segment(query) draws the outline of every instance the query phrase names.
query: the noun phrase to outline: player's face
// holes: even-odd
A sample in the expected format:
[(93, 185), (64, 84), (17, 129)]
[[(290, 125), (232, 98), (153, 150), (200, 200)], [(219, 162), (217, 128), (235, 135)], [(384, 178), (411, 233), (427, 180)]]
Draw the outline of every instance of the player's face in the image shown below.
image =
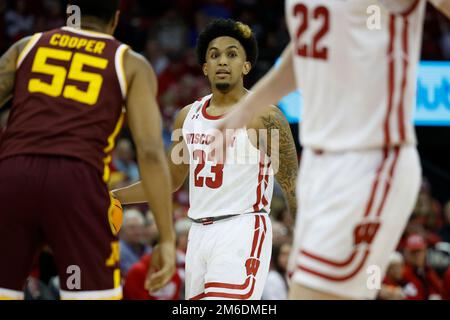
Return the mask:
[(229, 92), (237, 85), (243, 85), (243, 77), (249, 73), (251, 69), (251, 64), (245, 59), (247, 59), (245, 51), (239, 41), (233, 38), (227, 36), (214, 39), (209, 45), (206, 55), (206, 62), (203, 67), (204, 74), (207, 76), (212, 86), (223, 92)]

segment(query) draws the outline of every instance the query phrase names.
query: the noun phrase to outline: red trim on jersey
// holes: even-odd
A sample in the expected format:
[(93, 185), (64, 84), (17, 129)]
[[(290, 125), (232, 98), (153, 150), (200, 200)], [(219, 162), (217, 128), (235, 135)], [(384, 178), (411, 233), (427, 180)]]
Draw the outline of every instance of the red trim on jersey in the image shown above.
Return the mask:
[(191, 300), (200, 300), (208, 297), (217, 298), (225, 298), (230, 299), (245, 300), (249, 299), (252, 295), (254, 291), (256, 280), (255, 278), (251, 278), (252, 282), (251, 288), (250, 288), (249, 292), (248, 292), (244, 294), (235, 294), (220, 292), (214, 292), (202, 293), (190, 299)]
[(261, 216), (262, 224), (263, 222), (264, 231), (261, 236), (260, 244), (258, 249), (257, 258), (259, 259), (261, 255), (262, 247), (262, 245), (264, 242), (267, 230), (267, 228), (265, 218), (264, 216)]
[(389, 46), (387, 54), (389, 63), (388, 74), (388, 104), (384, 127), (385, 142), (385, 146), (389, 146), (391, 141), (390, 122), (390, 116), (392, 111), (393, 105), (393, 101), (395, 81), (395, 68), (393, 52), (394, 47), (395, 33), (395, 16), (390, 14), (389, 31)]
[(265, 208), (269, 203), (266, 197), (266, 194), (265, 194), (269, 184), (269, 178), (271, 162), (269, 160), (267, 167), (264, 167), (265, 172), (264, 175), (264, 188), (262, 194), (262, 203)]
[(402, 15), (404, 17), (405, 17), (411, 14), (417, 7), (420, 1), (418, 0), (416, 0), (408, 9), (401, 13), (399, 14)]
[(400, 148), (401, 147), (395, 147), (394, 152), (394, 158), (393, 162), (389, 171), (389, 176), (386, 182), (386, 183), (382, 200), (379, 208), (376, 215), (378, 217), (380, 217), (382, 213), (386, 199), (392, 184), (392, 181), (397, 162), (399, 156)]
[(264, 196), (264, 192), (262, 184), (263, 182), (265, 172), (264, 153), (260, 151), (260, 158), (258, 172), (258, 183), (256, 193), (256, 201), (254, 205), (253, 206), (253, 211), (258, 213), (261, 209), (261, 201), (263, 200)]
[(409, 22), (407, 17), (404, 17), (403, 20), (402, 46), (403, 52), (403, 70), (401, 86), (401, 94), (399, 103), (398, 116), (399, 117), (398, 122), (400, 133), (400, 143), (404, 142), (406, 137), (405, 133), (404, 112), (404, 103), (405, 91), (407, 83), (408, 77), (407, 78), (408, 72), (408, 68), (409, 64), (408, 57), (408, 46), (409, 48), (408, 40)]
[(207, 111), (207, 107), (208, 108), (210, 104), (211, 99), (208, 99), (204, 104), (202, 108), (202, 114), (204, 118), (211, 120), (218, 120), (224, 117), (226, 114), (221, 115), (217, 116), (209, 115)]
[[(215, 282), (210, 282), (205, 284), (205, 289), (210, 288), (218, 288), (236, 290), (246, 290), (252, 282), (250, 290), (244, 294), (236, 294), (221, 292), (204, 292), (191, 298), (190, 300), (198, 300), (209, 297), (223, 298), (245, 300), (250, 298), (253, 294), (256, 282), (256, 278), (248, 275), (244, 283), (240, 285), (227, 283)], [(250, 259), (254, 257), (255, 252), (257, 252), (256, 258), (259, 259), (261, 253), (267, 230), (265, 216), (261, 215), (255, 215), (255, 226), (254, 235), (252, 243), (252, 247)], [(261, 234), (260, 240), (258, 246), (258, 242), (261, 226), (261, 220), (264, 230)]]
[(368, 217), (371, 211), (373, 205), (374, 199), (379, 182), (381, 173), (386, 163), (387, 157), (388, 159), (388, 154), (387, 149), (385, 149), (383, 154), (383, 158), (381, 163), (377, 170), (376, 174), (375, 179), (373, 182), (371, 191), (368, 203), (367, 204), (365, 212), (364, 217)]
[(370, 252), (370, 250), (366, 249), (365, 253), (363, 258), (356, 268), (352, 271), (350, 273), (338, 276), (334, 276), (323, 273), (320, 272), (308, 267), (301, 265), (298, 266), (298, 269), (305, 272), (310, 273), (316, 276), (326, 279), (330, 281), (337, 281), (335, 282), (345, 281), (353, 277), (361, 270), (365, 263), (367, 259)]
[(355, 247), (353, 251), (346, 260), (342, 261), (337, 261), (331, 260), (321, 257), (318, 256), (312, 253), (305, 250), (301, 250), (301, 254), (302, 254), (310, 258), (331, 266), (339, 268), (342, 268), (350, 264), (354, 259), (355, 258), (358, 251), (357, 251)]
[(220, 288), (236, 290), (244, 290), (249, 286), (251, 277), (247, 277), (246, 282), (245, 280), (244, 284), (239, 285), (226, 283), (213, 282), (207, 283), (205, 284), (205, 288), (211, 288), (215, 287), (216, 288)]
[(252, 246), (251, 255), (249, 256), (253, 257), (254, 255), (257, 244), (258, 239), (259, 235), (260, 225), (260, 218), (257, 214), (257, 216), (255, 216), (255, 224), (254, 231), (255, 229), (254, 236)]

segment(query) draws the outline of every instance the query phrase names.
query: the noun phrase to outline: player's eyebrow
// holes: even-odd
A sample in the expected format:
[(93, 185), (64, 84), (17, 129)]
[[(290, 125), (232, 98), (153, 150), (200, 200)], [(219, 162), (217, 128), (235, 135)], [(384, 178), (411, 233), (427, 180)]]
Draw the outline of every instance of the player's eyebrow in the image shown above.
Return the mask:
[[(235, 45), (231, 45), (229, 46), (224, 50), (233, 49), (238, 49), (236, 50), (240, 49)], [(221, 51), (216, 47), (211, 47), (209, 50), (209, 51), (216, 50)]]

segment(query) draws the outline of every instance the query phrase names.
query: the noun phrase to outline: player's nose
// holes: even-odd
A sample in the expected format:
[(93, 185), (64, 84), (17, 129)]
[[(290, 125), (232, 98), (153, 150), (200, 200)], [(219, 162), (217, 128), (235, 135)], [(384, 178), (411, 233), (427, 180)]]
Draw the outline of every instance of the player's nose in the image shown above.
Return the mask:
[(221, 55), (219, 58), (219, 62), (218, 60), (219, 66), (224, 66), (228, 65), (228, 61), (226, 57), (226, 55)]

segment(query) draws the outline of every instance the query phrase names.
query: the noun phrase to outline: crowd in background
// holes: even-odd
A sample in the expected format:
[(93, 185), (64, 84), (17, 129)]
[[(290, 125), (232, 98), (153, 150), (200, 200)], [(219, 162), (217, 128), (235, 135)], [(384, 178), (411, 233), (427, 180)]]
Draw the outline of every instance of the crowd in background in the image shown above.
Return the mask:
[[(164, 138), (166, 146), (170, 145), (172, 124), (178, 110), (210, 92), (209, 86), (200, 69), (195, 54), (195, 44), (199, 32), (214, 18), (234, 18), (250, 25), (256, 34), (260, 48), (259, 62), (246, 81), (248, 88), (271, 67), (289, 40), (284, 20), (284, 0), (168, 0), (164, 1), (122, 0), (122, 17), (115, 37), (132, 46), (134, 50), (141, 53), (152, 63), (159, 80), (159, 101), (163, 118)], [(395, 253), (391, 256), (387, 274), (380, 289), (379, 299), (450, 299), (450, 203), (440, 203), (433, 198), (433, 189), (424, 177), (418, 201), (404, 234)], [(157, 232), (152, 214), (146, 205), (125, 207), (124, 224), (120, 233), (121, 247), (121, 267), (124, 278), (124, 294), (127, 299), (184, 299), (184, 262), (190, 221), (186, 218), (189, 205), (188, 185), (186, 183), (174, 196), (174, 215), (177, 238), (177, 272), (170, 283), (159, 292), (150, 294), (144, 289), (143, 284), (151, 257), (152, 248), (157, 238)], [(0, 0), (0, 52), (4, 52), (10, 45), (24, 36), (37, 32), (59, 27), (65, 24), (65, 1), (56, 0), (14, 1)], [(271, 269), (263, 299), (286, 299), (288, 287), (287, 262), (291, 249), (293, 218), (287, 210), (280, 189), (275, 187), (271, 214), (273, 221), (274, 242)], [(427, 11), (422, 53), (422, 58), (428, 60), (450, 60), (450, 24), (430, 6)], [(114, 153), (110, 188), (125, 186), (140, 179), (134, 146), (128, 129), (125, 125)], [(57, 298), (57, 280), (49, 249), (44, 251), (35, 272), (30, 276), (26, 290), (28, 298)], [(6, 125), (7, 111), (0, 114), (0, 129)]]

